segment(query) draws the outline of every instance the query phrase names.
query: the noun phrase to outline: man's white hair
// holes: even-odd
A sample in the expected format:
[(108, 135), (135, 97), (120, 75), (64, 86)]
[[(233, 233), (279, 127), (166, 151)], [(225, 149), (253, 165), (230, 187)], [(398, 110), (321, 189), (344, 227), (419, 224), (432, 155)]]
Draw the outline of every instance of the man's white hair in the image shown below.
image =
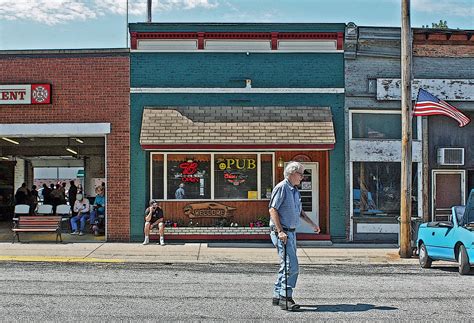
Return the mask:
[(293, 162), (288, 163), (284, 170), (284, 176), (287, 180), (289, 176), (294, 173), (297, 172), (303, 173), (304, 171), (304, 166), (300, 163), (295, 161), (291, 161)]

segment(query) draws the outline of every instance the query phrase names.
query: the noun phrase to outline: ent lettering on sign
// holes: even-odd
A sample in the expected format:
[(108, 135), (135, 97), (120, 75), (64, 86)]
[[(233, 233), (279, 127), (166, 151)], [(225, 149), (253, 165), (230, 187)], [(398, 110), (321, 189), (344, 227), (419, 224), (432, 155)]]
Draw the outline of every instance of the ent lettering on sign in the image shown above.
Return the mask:
[(0, 96), (1, 100), (23, 100), (25, 99), (26, 91), (2, 91)]

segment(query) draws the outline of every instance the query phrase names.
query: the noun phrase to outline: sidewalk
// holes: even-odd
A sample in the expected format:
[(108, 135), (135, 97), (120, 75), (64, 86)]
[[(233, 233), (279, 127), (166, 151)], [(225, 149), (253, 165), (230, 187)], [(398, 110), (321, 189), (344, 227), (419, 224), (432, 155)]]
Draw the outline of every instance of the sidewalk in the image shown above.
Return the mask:
[[(276, 264), (278, 260), (276, 251), (270, 243), (243, 243), (172, 243), (162, 246), (153, 243), (145, 246), (140, 243), (105, 243), (101, 242), (56, 244), (52, 243), (11, 243), (5, 242), (0, 244), (0, 261), (84, 262), (147, 263), (263, 263)], [(417, 258), (401, 259), (398, 255), (398, 249), (394, 246), (376, 246), (341, 244), (331, 245), (305, 244), (298, 247), (299, 260), (301, 265), (322, 264), (374, 264), (411, 265), (419, 263)]]

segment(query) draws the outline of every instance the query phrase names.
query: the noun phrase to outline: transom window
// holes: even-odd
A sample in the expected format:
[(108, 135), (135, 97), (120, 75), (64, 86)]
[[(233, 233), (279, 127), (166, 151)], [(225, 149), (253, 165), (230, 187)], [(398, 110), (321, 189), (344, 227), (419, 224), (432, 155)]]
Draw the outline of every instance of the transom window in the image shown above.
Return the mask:
[[(366, 139), (370, 140), (379, 139), (384, 139), (401, 140), (401, 112), (397, 111), (380, 111), (376, 112), (370, 111), (353, 111), (351, 114), (351, 139)], [(412, 120), (412, 129), (413, 139), (417, 139), (417, 119), (415, 116)]]

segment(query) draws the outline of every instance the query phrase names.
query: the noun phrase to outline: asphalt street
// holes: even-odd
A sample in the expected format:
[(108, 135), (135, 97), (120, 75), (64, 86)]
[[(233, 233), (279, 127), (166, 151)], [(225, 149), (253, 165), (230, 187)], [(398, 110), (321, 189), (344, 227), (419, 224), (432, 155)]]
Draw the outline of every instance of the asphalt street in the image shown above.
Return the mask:
[(300, 277), (294, 297), (303, 306), (300, 312), (285, 312), (271, 305), (271, 292), (277, 269), (277, 265), (253, 264), (157, 264), (70, 263), (36, 263), (4, 262), (0, 264), (0, 321), (96, 321), (184, 321), (287, 320), (322, 320), (335, 319), (347, 321), (372, 320), (389, 320), (472, 321), (474, 304), (474, 275), (459, 276), (454, 266), (423, 269), (413, 265), (306, 265), (301, 268)]

